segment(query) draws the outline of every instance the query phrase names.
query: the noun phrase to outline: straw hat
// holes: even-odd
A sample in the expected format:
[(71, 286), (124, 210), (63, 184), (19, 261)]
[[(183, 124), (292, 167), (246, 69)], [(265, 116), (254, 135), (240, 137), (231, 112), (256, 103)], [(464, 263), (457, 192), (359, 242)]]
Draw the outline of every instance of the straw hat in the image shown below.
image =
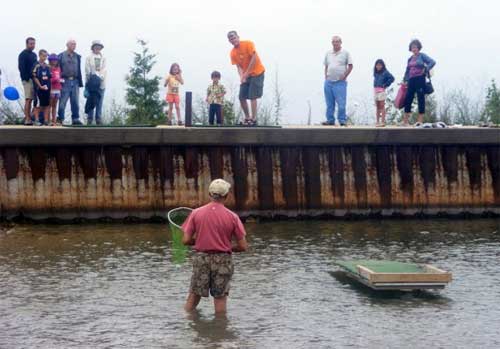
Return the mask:
[(209, 194), (212, 195), (226, 196), (228, 194), (231, 187), (230, 183), (222, 179), (217, 179), (213, 181), (212, 181), (210, 185), (209, 186)]

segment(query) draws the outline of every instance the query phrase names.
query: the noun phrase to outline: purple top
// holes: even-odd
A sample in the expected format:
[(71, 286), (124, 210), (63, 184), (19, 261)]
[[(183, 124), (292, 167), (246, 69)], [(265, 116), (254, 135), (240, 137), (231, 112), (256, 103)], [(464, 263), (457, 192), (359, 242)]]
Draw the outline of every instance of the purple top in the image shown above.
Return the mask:
[(424, 74), (424, 68), (420, 66), (420, 68), (417, 64), (417, 56), (413, 56), (410, 61), (409, 64), (409, 78), (412, 78), (420, 76)]

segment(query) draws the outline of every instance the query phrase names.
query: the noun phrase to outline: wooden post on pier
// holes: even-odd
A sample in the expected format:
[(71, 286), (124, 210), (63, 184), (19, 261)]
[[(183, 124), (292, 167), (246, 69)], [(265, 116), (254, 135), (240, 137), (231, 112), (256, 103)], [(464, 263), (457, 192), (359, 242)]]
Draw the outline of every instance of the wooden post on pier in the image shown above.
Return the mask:
[(192, 93), (191, 91), (187, 91), (185, 97), (185, 126), (187, 127), (191, 127), (192, 125)]

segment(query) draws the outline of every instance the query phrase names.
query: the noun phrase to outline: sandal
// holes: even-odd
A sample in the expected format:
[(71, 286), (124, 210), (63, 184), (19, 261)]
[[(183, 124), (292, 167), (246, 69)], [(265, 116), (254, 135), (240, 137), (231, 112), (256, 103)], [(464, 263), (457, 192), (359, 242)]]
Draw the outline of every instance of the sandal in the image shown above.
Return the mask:
[(386, 124), (382, 122), (383, 123), (377, 123), (375, 126), (375, 127), (380, 128), (381, 127), (385, 127), (386, 125)]
[(250, 126), (250, 121), (252, 120), (248, 119), (244, 119), (244, 120), (239, 122), (239, 125), (242, 126)]

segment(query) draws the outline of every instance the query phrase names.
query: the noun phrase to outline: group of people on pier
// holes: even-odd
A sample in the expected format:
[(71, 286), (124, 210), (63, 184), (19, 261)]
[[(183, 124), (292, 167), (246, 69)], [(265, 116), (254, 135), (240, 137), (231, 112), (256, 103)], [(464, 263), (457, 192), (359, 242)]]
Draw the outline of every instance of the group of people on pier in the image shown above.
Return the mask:
[[(59, 125), (63, 123), (68, 99), (71, 106), (71, 119), (73, 125), (81, 125), (79, 110), (80, 88), (85, 87), (85, 112), (88, 124), (101, 124), (104, 94), (106, 86), (107, 64), (102, 52), (104, 45), (98, 40), (92, 42), (90, 47), (91, 51), (85, 60), (85, 70), (83, 75), (81, 69), (81, 57), (76, 51), (76, 41), (71, 39), (66, 42), (66, 50), (59, 54), (48, 54), (47, 50), (39, 50), (38, 56), (34, 53), (36, 41), (30, 36), (26, 41), (26, 48), (19, 54), (19, 69), (25, 96), (24, 125), (33, 125), (32, 110), (37, 123), (40, 112), (45, 116), (42, 125)], [(231, 64), (236, 66), (240, 78), (239, 99), (244, 118), (241, 124), (247, 126), (257, 126), (257, 102), (263, 95), (265, 68), (252, 41), (241, 40), (236, 31), (230, 31), (227, 35), (227, 39), (233, 47), (230, 53)], [(337, 108), (337, 119), (340, 126), (347, 126), (346, 102), (347, 98), (347, 80), (353, 69), (353, 60), (351, 54), (342, 47), (342, 38), (334, 35), (331, 42), (333, 47), (324, 56), (324, 93), (326, 105), (326, 119), (322, 125), (336, 125), (335, 112)], [(434, 91), (430, 82), (430, 72), (436, 63), (432, 58), (422, 52), (422, 43), (417, 39), (410, 41), (409, 50), (413, 53), (407, 62), (403, 85), (403, 96), (399, 107), (404, 107), (404, 116), (402, 126), (408, 126), (413, 102), (416, 94), (418, 103), (418, 122), (422, 124), (425, 111), (425, 95)], [(377, 59), (374, 65), (373, 79), (374, 99), (376, 110), (377, 127), (385, 126), (387, 90), (395, 80), (382, 59)], [(168, 105), (166, 116), (166, 124), (173, 125), (173, 112), (175, 108), (178, 125), (183, 124), (180, 108), (180, 86), (185, 84), (179, 63), (173, 63), (163, 85), (168, 89), (165, 99)], [(213, 70), (205, 99), (209, 107), (209, 124), (223, 125), (223, 109), (226, 90), (221, 81), (221, 73)]]
[(98, 40), (92, 42), (90, 54), (85, 58), (85, 75), (82, 74), (81, 68), (82, 58), (76, 51), (76, 41), (71, 39), (66, 42), (66, 50), (59, 54), (50, 54), (44, 49), (38, 50), (38, 58), (35, 51), (36, 39), (30, 36), (26, 41), (26, 47), (18, 56), (18, 66), (25, 95), (24, 120), (24, 125), (33, 125), (32, 112), (34, 110), (35, 120), (37, 124), (39, 114), (43, 112), (44, 120), (39, 124), (46, 125), (61, 125), (65, 118), (65, 108), (69, 99), (71, 107), (71, 117), (73, 125), (81, 125), (79, 110), (80, 89), (85, 85), (85, 94), (87, 98), (85, 109), (88, 124), (96, 123), (100, 125), (106, 81), (106, 60), (102, 53), (104, 45)]

